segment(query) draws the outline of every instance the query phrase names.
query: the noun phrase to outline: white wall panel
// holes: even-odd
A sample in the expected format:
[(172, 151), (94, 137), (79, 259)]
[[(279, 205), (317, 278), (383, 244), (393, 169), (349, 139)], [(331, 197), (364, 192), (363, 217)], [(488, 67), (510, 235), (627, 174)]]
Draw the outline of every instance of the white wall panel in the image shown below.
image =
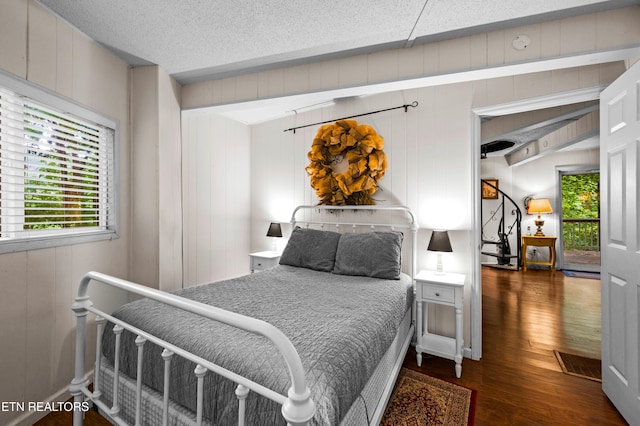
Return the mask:
[[(599, 33), (597, 23), (598, 19), (598, 15), (603, 16), (604, 14), (593, 14), (561, 20), (560, 31), (560, 54), (566, 54), (573, 51), (586, 51), (598, 49), (598, 38), (604, 35)], [(613, 40), (607, 38), (603, 40), (603, 44), (607, 44)]]
[(398, 51), (398, 78), (408, 78), (417, 76), (423, 74), (423, 55), (418, 54), (419, 50), (402, 49)]
[[(120, 124), (120, 239), (27, 252), (0, 255), (0, 340), (0, 401), (29, 401), (68, 400), (67, 390), (72, 374), (75, 319), (70, 308), (80, 279), (88, 270), (97, 270), (125, 278), (129, 278), (129, 176), (129, 114), (128, 99), (129, 79), (127, 66), (107, 52), (99, 45), (30, 0), (0, 1), (0, 69), (30, 80), (116, 119)], [(0, 424), (31, 425), (42, 413), (0, 412)], [(122, 295), (96, 288), (91, 290), (108, 309), (127, 299)], [(90, 356), (96, 350), (89, 348)]]
[(370, 81), (390, 81), (397, 80), (399, 76), (398, 50), (395, 49), (382, 52), (378, 55), (367, 55), (367, 68)]
[(29, 2), (29, 18), (30, 24), (28, 28), (29, 47), (28, 56), (29, 67), (27, 79), (54, 91), (56, 87), (57, 75), (57, 66), (52, 67), (51, 64), (56, 64), (57, 30), (57, 18), (51, 14), (35, 2)]
[(159, 210), (158, 229), (159, 251), (158, 249), (160, 289), (168, 291), (176, 290), (182, 287), (182, 223), (181, 142), (180, 104), (181, 86), (165, 72), (161, 71), (158, 77), (159, 99), (158, 118), (159, 136), (158, 141), (159, 147), (158, 162)]
[(61, 389), (69, 384), (69, 377), (73, 377), (74, 369), (74, 355), (72, 342), (75, 336), (74, 330), (75, 326), (75, 316), (69, 308), (69, 300), (73, 300), (77, 286), (72, 268), (68, 265), (69, 259), (73, 259), (73, 247), (56, 247), (54, 268), (55, 272), (55, 289), (53, 293), (54, 303), (55, 320), (53, 326), (53, 347), (49, 354), (53, 370), (58, 374), (53, 375), (51, 385), (53, 389)]
[(250, 235), (250, 135), (249, 127), (220, 116), (183, 112), (182, 129), (182, 167), (184, 227), (183, 231), (184, 265), (184, 287), (216, 281), (248, 273), (249, 269)]
[(53, 348), (54, 329), (50, 323), (51, 318), (55, 318), (55, 292), (50, 290), (55, 289), (55, 275), (50, 272), (55, 270), (55, 249), (45, 249), (27, 252), (27, 261), (30, 266), (27, 271), (27, 321), (26, 362), (28, 367), (26, 371), (26, 394), (38, 401), (43, 401), (49, 396), (52, 379), (56, 372), (49, 356)]
[(17, 0), (15, 1), (4, 1), (0, 2), (0, 68), (23, 78), (26, 78), (27, 72), (27, 25), (29, 0)]
[[(27, 356), (26, 352), (27, 342), (27, 268), (27, 252), (0, 255), (0, 286), (2, 290), (2, 296), (0, 300), (0, 338), (2, 342), (0, 346), (0, 401), (25, 401), (27, 396), (26, 385)], [(0, 422), (8, 424), (9, 414), (0, 412)]]
[[(73, 46), (72, 42), (73, 38), (73, 29), (61, 19), (57, 17), (56, 22), (56, 55), (55, 59), (56, 69), (56, 82), (55, 91), (60, 94), (68, 97), (72, 97), (73, 83)], [(47, 67), (52, 66), (49, 63)]]
[(75, 28), (72, 35), (73, 57), (73, 66), (72, 70), (73, 80), (72, 98), (85, 105), (91, 105), (95, 99), (93, 96), (93, 89), (92, 81), (93, 73), (100, 71), (96, 68), (86, 66), (93, 62), (93, 47), (97, 44)]
[(159, 289), (159, 283), (159, 182), (159, 130), (157, 113), (159, 104), (158, 95), (158, 68), (153, 66), (135, 68), (132, 72), (132, 83), (133, 91), (131, 105), (132, 122), (136, 124), (131, 128), (132, 142), (131, 156), (134, 165), (129, 183), (135, 196), (131, 205), (132, 232), (132, 272), (131, 276), (133, 281)]

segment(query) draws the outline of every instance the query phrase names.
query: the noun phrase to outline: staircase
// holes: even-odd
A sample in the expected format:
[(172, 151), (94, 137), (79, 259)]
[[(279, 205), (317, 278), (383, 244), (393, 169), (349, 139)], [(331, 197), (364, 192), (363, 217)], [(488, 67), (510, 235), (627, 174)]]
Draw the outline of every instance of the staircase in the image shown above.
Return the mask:
[(482, 180), (482, 184), (492, 187), (498, 193), (498, 199), (483, 199), (481, 205), (481, 216), (482, 220), (481, 239), (482, 243), (481, 254), (497, 259), (496, 263), (490, 262), (482, 265), (518, 271), (522, 262), (521, 243), (521, 230), (522, 212), (515, 202), (506, 194), (488, 181)]

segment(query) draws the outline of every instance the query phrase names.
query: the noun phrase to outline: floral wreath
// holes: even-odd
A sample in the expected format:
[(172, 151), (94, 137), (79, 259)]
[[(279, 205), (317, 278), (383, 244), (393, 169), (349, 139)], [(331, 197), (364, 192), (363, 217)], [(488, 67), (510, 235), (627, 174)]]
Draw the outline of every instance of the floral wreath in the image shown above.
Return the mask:
[[(375, 203), (371, 196), (378, 190), (377, 181), (382, 178), (387, 166), (386, 156), (382, 149), (384, 144), (383, 138), (370, 126), (363, 124), (359, 125), (356, 120), (341, 120), (331, 124), (323, 126), (318, 130), (308, 154), (310, 164), (305, 168), (310, 177), (310, 182), (318, 197), (320, 205), (371, 205)], [(349, 164), (344, 163), (345, 158)]]

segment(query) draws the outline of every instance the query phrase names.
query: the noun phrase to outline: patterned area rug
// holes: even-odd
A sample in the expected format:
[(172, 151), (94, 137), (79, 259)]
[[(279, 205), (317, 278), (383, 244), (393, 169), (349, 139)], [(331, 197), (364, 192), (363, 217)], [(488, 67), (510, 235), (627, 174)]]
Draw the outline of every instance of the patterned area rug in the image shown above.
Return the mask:
[(475, 400), (475, 391), (404, 368), (402, 369), (380, 425), (385, 426), (397, 425), (404, 426), (423, 426), (427, 425), (460, 426), (473, 425), (473, 407)]

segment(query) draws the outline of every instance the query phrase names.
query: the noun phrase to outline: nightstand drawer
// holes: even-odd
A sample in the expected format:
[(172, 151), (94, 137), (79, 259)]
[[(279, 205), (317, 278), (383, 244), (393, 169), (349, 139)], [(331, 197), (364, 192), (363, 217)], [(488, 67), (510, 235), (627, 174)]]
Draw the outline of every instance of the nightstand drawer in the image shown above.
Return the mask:
[(268, 269), (277, 265), (279, 260), (278, 258), (271, 258), (269, 259), (253, 257), (252, 260), (251, 265), (251, 269), (258, 270)]
[(276, 252), (272, 251), (266, 251), (262, 252), (250, 253), (250, 268), (251, 272), (253, 272), (268, 269), (276, 266), (279, 264), (280, 254)]
[(453, 304), (455, 299), (455, 289), (450, 287), (441, 286), (429, 283), (420, 283), (422, 287), (422, 299), (425, 301), (433, 301), (437, 303), (449, 303)]

